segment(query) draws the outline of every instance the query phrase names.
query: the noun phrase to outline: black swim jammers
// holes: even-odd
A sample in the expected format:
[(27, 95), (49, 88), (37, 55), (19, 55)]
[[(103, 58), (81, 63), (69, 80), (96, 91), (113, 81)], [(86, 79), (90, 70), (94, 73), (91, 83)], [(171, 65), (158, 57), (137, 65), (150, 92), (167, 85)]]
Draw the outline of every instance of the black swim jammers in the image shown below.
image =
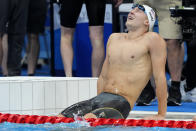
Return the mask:
[(89, 21), (89, 25), (92, 26), (103, 26), (104, 24), (105, 10), (106, 4), (106, 0), (62, 0), (60, 12), (60, 21), (62, 26), (71, 28), (75, 28), (77, 20), (79, 16), (83, 3), (87, 4), (86, 5), (86, 8)]
[(73, 114), (77, 114), (79, 116), (83, 116), (88, 113), (92, 113), (96, 115), (98, 119), (99, 118), (107, 118), (122, 119), (126, 119), (131, 109), (130, 105), (127, 100), (123, 97), (119, 95), (108, 93), (106, 93), (104, 92), (93, 98), (88, 100), (77, 103), (67, 108), (63, 111), (61, 113), (63, 116), (68, 117), (74, 117)]

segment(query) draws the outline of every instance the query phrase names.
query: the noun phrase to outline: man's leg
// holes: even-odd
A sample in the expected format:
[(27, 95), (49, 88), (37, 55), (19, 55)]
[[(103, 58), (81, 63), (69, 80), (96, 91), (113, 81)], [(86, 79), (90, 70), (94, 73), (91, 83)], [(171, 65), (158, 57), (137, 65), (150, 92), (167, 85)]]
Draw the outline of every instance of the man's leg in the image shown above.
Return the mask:
[[(94, 114), (92, 113), (88, 113), (84, 115), (85, 120), (86, 119), (91, 118), (96, 118), (98, 117)], [(65, 117), (61, 114), (60, 114), (58, 115), (56, 116), (58, 117)]]
[[(24, 42), (24, 37), (26, 32), (27, 16), (28, 10), (29, 0), (20, 0), (20, 2), (17, 0), (11, 0), (9, 1), (10, 3), (9, 21), (8, 30), (8, 60), (7, 64), (8, 70), (8, 75), (11, 76), (17, 76), (21, 75), (21, 55)], [(11, 3), (12, 2), (14, 3)]]
[(37, 34), (30, 33), (32, 34), (28, 34), (28, 43), (27, 48), (26, 52), (27, 50), (27, 54), (28, 70), (28, 75), (34, 75), (36, 67), (37, 61), (39, 54), (40, 50), (39, 35)]
[(184, 49), (183, 44), (181, 44), (179, 40), (174, 40), (169, 39), (171, 40), (167, 40), (168, 58), (167, 56), (168, 63), (168, 67), (170, 72), (171, 78), (171, 87), (169, 89), (169, 93), (168, 104), (169, 106), (176, 105), (180, 105), (181, 103), (180, 83), (181, 79), (181, 75), (183, 63), (184, 57)]
[(103, 35), (104, 25), (105, 12), (106, 4), (106, 0), (86, 0), (86, 7), (89, 20), (89, 28), (90, 38), (92, 46), (92, 55), (91, 59), (92, 61), (91, 65), (92, 69), (92, 76), (94, 77), (98, 77), (100, 74), (104, 59), (105, 54), (104, 45)]
[(73, 55), (73, 48), (72, 46), (73, 36), (75, 29), (76, 23), (82, 7), (83, 1), (84, 0), (63, 0), (61, 4), (60, 16), (61, 28), (61, 46), (60, 44), (61, 55), (64, 67), (64, 70), (66, 77), (72, 77), (72, 73)]
[(168, 57), (168, 64), (171, 77), (172, 81), (175, 81), (180, 82), (181, 78), (181, 73), (183, 64), (184, 56), (184, 51), (183, 44), (181, 44), (179, 40), (167, 40)]
[(64, 70), (67, 78), (68, 77), (72, 77), (72, 71), (73, 55), (73, 49), (72, 44), (74, 31), (75, 29), (73, 28), (69, 28), (61, 26), (61, 43), (60, 47), (62, 59), (63, 60)]
[(20, 76), (21, 74), (21, 54), (23, 46), (24, 40), (24, 35), (18, 35), (12, 34), (8, 34), (8, 60), (7, 64), (8, 70), (8, 76)]
[(2, 36), (0, 32), (0, 66), (2, 64), (3, 54), (2, 39)]
[(6, 34), (4, 34), (2, 40), (2, 50), (3, 54), (2, 59), (2, 64), (1, 62), (2, 66), (1, 64), (3, 76), (7, 76), (8, 75), (7, 64), (8, 50), (8, 35)]
[(28, 38), (27, 53), (28, 71), (28, 75), (33, 76), (35, 72), (38, 58), (39, 57), (40, 47), (39, 35), (40, 33), (44, 33), (45, 24), (46, 14), (47, 7), (46, 6), (46, 0), (30, 0), (29, 5), (28, 13), (27, 28)]
[(103, 26), (91, 26), (89, 27), (90, 33), (90, 37), (92, 45), (92, 76), (94, 77), (98, 77), (100, 74), (104, 59), (105, 53), (104, 47), (103, 32)]
[(8, 7), (9, 1), (7, 0), (0, 0), (0, 65), (2, 64), (3, 54), (3, 36), (6, 32), (6, 24), (8, 20), (8, 15), (9, 5)]

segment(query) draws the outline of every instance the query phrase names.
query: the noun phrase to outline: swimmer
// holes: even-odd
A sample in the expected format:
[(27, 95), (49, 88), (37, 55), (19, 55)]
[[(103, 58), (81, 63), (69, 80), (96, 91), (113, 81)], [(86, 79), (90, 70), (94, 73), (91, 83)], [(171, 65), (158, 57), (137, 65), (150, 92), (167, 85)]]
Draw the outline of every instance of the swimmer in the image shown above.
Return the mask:
[(155, 115), (146, 117), (145, 119), (149, 119), (160, 120), (165, 118), (166, 111), (167, 105), (167, 87), (165, 74), (166, 52), (166, 43), (160, 35), (154, 32), (150, 32), (154, 26), (156, 15), (154, 11), (150, 6), (146, 5), (141, 5), (135, 4), (132, 8), (129, 14), (126, 22), (126, 26), (128, 30), (128, 33), (115, 33), (111, 35), (107, 43), (106, 56), (102, 69), (102, 70), (97, 82), (97, 96), (88, 100), (80, 102), (69, 107), (62, 111), (59, 116), (69, 117), (73, 117), (73, 113), (76, 114), (80, 110), (79, 116), (84, 116), (84, 118), (114, 118), (116, 119), (121, 118), (126, 119), (133, 108), (134, 104), (149, 80), (153, 76), (155, 81), (156, 87), (156, 93), (158, 100), (158, 113)]

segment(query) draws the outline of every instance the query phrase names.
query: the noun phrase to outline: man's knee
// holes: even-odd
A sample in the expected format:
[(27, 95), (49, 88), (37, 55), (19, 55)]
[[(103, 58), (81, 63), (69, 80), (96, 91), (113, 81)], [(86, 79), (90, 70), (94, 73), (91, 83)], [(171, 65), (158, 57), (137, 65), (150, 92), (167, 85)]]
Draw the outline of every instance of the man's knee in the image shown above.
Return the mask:
[(75, 28), (72, 28), (61, 26), (61, 36), (64, 36), (68, 35), (73, 36), (73, 34), (75, 30)]
[(90, 26), (89, 29), (90, 36), (91, 40), (102, 40), (103, 38), (103, 30), (104, 30), (103, 26)]
[(173, 49), (171, 50), (175, 50), (182, 47), (182, 43), (184, 43), (180, 40), (176, 39), (167, 39), (166, 42), (167, 42), (167, 46), (168, 50)]
[(39, 36), (39, 34), (31, 33), (28, 34), (29, 39), (33, 40), (37, 40)]

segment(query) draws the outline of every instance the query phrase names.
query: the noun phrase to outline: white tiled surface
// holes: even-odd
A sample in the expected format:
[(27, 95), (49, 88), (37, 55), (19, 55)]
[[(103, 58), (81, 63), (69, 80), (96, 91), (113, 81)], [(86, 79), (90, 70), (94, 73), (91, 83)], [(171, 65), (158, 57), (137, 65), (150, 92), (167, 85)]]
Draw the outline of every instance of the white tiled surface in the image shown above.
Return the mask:
[(69, 96), (64, 94), (68, 94), (67, 91), (68, 93), (67, 86), (67, 81), (59, 81), (57, 82), (56, 83), (56, 92), (54, 93), (56, 93), (55, 97), (56, 95), (55, 101), (56, 99), (56, 108), (63, 108), (68, 106), (68, 101), (67, 103), (68, 97)]
[(44, 82), (39, 81), (37, 82), (33, 82), (33, 89), (32, 93), (33, 101), (31, 102), (33, 102), (32, 106), (33, 104), (33, 109), (44, 109), (44, 100), (45, 102), (44, 97), (45, 99), (44, 93), (45, 95), (44, 90)]
[(5, 82), (1, 82), (0, 85), (0, 105), (1, 111), (9, 111), (10, 107), (9, 109), (10, 105), (9, 103), (10, 103), (9, 91), (10, 91), (9, 83)]
[(31, 82), (25, 82), (21, 83), (21, 88), (20, 86), (21, 90), (21, 99), (22, 97), (21, 101), (22, 107), (20, 107), (24, 110), (31, 110), (33, 106), (32, 107), (33, 103), (32, 104), (33, 101), (33, 97), (32, 93), (33, 89), (32, 84)]
[(97, 85), (97, 78), (81, 78), (73, 77), (75, 78), (55, 77), (2, 77), (0, 80), (0, 112), (7, 113), (27, 114), (44, 115), (57, 114), (65, 108), (77, 102), (81, 101), (86, 100), (95, 96), (97, 91), (96, 87)]
[(10, 111), (16, 110), (20, 111), (22, 106), (22, 93), (21, 89), (22, 91), (21, 84), (22, 83), (16, 82), (11, 82), (9, 86), (10, 88), (9, 94), (10, 102)]

